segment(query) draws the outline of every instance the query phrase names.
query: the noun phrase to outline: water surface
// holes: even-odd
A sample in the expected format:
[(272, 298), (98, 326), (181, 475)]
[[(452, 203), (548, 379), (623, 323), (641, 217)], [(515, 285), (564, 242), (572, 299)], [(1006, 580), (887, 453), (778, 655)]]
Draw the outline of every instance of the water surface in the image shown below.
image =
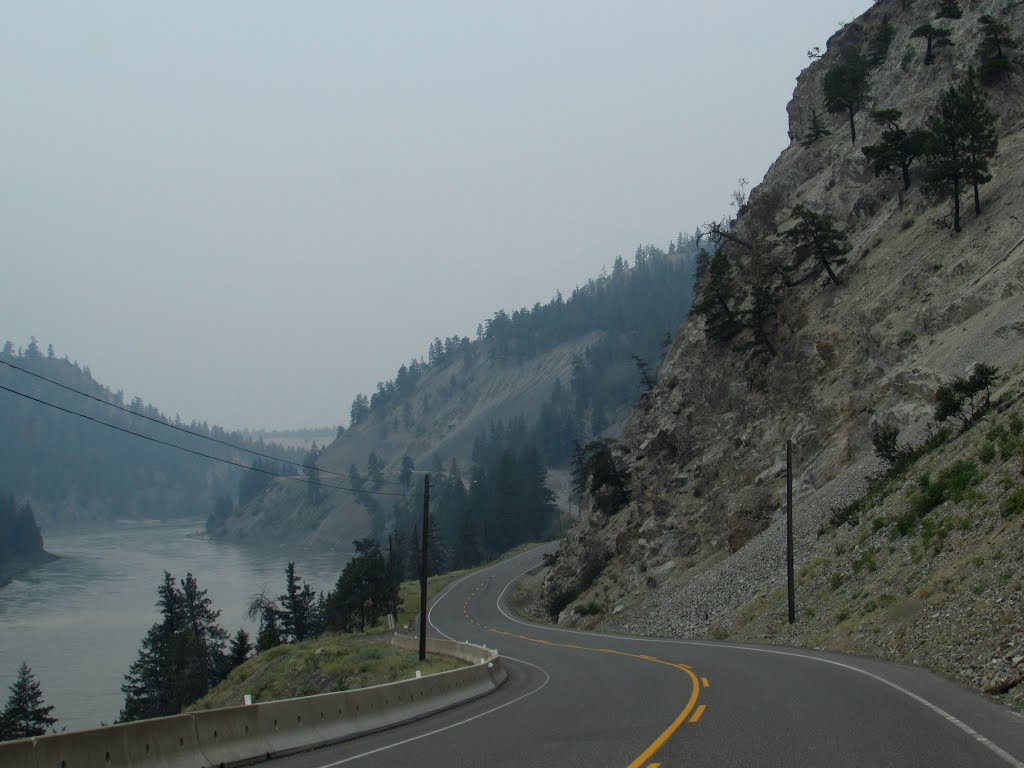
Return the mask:
[(59, 728), (79, 729), (113, 722), (124, 702), (119, 688), (146, 631), (157, 619), (156, 590), (165, 569), (180, 579), (191, 571), (221, 613), (220, 624), (232, 634), (242, 626), (254, 637), (256, 629), (244, 616), (247, 599), (267, 585), (274, 596), (284, 592), (284, 565), (295, 560), (298, 573), (318, 591), (330, 589), (350, 555), (302, 550), (278, 552), (213, 542), (196, 535), (203, 525), (201, 521), (160, 523), (128, 522), (101, 523), (90, 529), (44, 532), (45, 548), (60, 558), (0, 589), (0, 707), (22, 661), (27, 661), (40, 682), (47, 703), (54, 705)]

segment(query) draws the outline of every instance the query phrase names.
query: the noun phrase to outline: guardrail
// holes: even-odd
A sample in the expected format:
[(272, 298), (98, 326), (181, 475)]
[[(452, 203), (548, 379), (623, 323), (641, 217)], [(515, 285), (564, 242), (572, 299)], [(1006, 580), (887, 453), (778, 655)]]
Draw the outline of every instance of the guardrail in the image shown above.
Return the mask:
[[(499, 687), (508, 676), (496, 651), (480, 646), (447, 640), (427, 640), (428, 652), (448, 655), (470, 662), (470, 666), (398, 682), (354, 690), (212, 710), (0, 743), (0, 766), (6, 768), (231, 768), (343, 741), (406, 723), (483, 696)], [(416, 638), (394, 636), (392, 643), (408, 650), (419, 646)]]

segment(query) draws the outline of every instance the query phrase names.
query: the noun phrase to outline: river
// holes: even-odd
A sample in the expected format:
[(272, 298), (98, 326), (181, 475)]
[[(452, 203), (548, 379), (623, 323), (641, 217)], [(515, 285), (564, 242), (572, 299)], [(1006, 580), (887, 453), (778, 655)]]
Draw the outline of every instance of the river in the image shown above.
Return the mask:
[(0, 588), (0, 708), (21, 662), (26, 660), (39, 680), (46, 703), (54, 705), (59, 728), (78, 729), (114, 722), (124, 701), (119, 688), (146, 631), (157, 619), (156, 590), (165, 569), (179, 579), (191, 571), (221, 613), (220, 624), (232, 634), (242, 626), (255, 638), (255, 627), (244, 617), (247, 600), (266, 585), (273, 596), (284, 592), (284, 568), (289, 560), (295, 561), (298, 574), (316, 590), (328, 591), (351, 555), (301, 550), (285, 553), (214, 542), (197, 535), (204, 524), (200, 521), (158, 523), (126, 522), (100, 523), (89, 529), (44, 532), (45, 548), (60, 558)]

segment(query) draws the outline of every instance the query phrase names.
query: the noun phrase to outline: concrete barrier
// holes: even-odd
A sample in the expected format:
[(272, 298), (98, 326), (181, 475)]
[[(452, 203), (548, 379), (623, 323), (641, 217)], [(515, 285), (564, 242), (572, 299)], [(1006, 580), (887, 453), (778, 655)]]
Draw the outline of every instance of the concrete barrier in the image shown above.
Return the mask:
[(149, 768), (203, 768), (205, 762), (200, 752), (192, 715), (178, 715), (94, 729), (43, 736), (34, 739), (36, 768), (129, 768), (143, 765)]
[(226, 766), (239, 765), (269, 758), (273, 755), (273, 749), (261, 733), (259, 718), (259, 704), (215, 709), (195, 712), (192, 716), (200, 753), (205, 759), (205, 766)]
[(4, 768), (37, 768), (34, 747), (34, 739), (20, 739), (14, 741), (0, 742), (0, 765)]
[[(1, 768), (230, 768), (350, 739), (412, 721), (491, 693), (508, 678), (497, 652), (482, 646), (430, 639), (427, 651), (452, 656), (470, 662), (471, 666), (379, 686), (193, 713), (16, 741), (0, 743)], [(396, 636), (391, 641), (400, 648), (417, 649), (417, 639)]]

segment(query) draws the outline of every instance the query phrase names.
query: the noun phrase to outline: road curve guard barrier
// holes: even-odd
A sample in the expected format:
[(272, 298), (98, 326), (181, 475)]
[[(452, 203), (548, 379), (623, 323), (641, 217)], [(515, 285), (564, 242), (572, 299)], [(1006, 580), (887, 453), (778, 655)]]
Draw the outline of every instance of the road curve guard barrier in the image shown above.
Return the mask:
[[(427, 652), (452, 656), (468, 662), (469, 666), (399, 682), (353, 690), (212, 710), (0, 743), (0, 765), (4, 768), (229, 768), (331, 744), (406, 723), (483, 696), (499, 687), (509, 677), (496, 651), (484, 647), (452, 641), (427, 639)], [(394, 636), (393, 645), (410, 650), (418, 648), (417, 638)]]

